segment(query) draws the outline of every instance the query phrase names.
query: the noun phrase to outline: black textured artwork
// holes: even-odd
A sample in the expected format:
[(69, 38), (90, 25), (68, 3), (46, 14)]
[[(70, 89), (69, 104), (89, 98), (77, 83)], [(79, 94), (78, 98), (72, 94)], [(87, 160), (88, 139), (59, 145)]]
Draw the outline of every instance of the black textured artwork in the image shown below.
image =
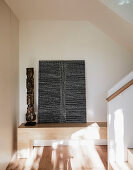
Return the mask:
[(71, 61), (39, 61), (39, 93), (38, 114), (38, 123), (82, 123), (86, 122), (86, 102), (85, 81), (85, 61), (81, 60), (73, 60)]

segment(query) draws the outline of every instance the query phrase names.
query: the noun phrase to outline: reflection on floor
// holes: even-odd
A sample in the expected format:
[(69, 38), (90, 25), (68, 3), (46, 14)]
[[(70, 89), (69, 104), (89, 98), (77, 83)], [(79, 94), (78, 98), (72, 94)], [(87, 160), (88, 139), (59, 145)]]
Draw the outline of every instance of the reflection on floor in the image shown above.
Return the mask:
[(76, 145), (70, 146), (66, 146), (58, 145), (60, 146), (56, 146), (52, 147), (51, 146), (43, 147), (35, 147), (31, 156), (29, 159), (19, 159), (15, 161), (10, 163), (7, 169), (8, 170), (106, 170), (107, 168), (107, 146), (95, 146), (91, 147), (87, 146), (82, 146)]

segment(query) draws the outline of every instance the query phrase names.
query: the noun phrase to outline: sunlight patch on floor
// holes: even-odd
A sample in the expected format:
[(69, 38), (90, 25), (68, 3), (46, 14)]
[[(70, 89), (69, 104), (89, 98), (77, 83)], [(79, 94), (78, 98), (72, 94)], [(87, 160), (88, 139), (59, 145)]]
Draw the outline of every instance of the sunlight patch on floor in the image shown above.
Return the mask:
[(38, 169), (39, 167), (39, 163), (43, 153), (43, 149), (45, 148), (41, 147), (38, 147), (40, 148), (34, 148), (32, 151), (30, 158), (27, 159), (25, 165), (25, 170), (34, 169)]
[[(71, 143), (71, 145), (65, 146), (58, 144), (59, 145), (53, 144), (57, 147), (48, 146), (44, 147), (34, 147), (34, 148), (29, 159), (18, 159), (6, 170), (40, 170), (44, 169), (49, 170), (87, 170), (85, 169), (94, 170), (106, 170), (106, 169), (102, 160), (96, 148), (92, 143), (84, 146), (85, 145), (80, 145), (80, 143), (74, 144), (76, 143)], [(107, 152), (107, 146), (105, 150), (106, 154)], [(103, 146), (99, 146), (99, 148), (101, 147)], [(102, 148), (101, 151), (102, 153)]]

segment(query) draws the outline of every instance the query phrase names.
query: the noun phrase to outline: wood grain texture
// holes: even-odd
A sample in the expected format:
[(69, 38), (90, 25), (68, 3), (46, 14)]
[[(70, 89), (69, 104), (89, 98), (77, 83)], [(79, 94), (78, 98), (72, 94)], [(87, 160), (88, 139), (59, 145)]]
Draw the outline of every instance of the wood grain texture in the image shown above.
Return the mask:
[(18, 157), (21, 158), (28, 158), (33, 148), (33, 141), (36, 140), (80, 140), (107, 139), (107, 130), (106, 123), (97, 123), (93, 122), (95, 123), (76, 124), (38, 124), (34, 127), (28, 127), (23, 124), (18, 128), (17, 141), (18, 153)]
[(11, 162), (7, 168), (7, 170), (107, 170), (107, 146), (87, 146), (64, 146), (60, 145), (56, 147), (58, 148), (46, 147), (35, 147), (32, 154), (29, 159), (17, 159)]
[(117, 96), (125, 90), (132, 85), (133, 85), (133, 79), (130, 81), (118, 90), (106, 99), (108, 102), (115, 98)]

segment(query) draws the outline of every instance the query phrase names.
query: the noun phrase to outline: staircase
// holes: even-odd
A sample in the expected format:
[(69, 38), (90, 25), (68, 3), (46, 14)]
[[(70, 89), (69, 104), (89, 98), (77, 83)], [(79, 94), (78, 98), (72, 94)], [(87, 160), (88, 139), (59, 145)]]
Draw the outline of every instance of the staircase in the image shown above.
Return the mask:
[(128, 161), (124, 163), (119, 165), (120, 164), (114, 163), (110, 164), (109, 166), (109, 170), (133, 170), (133, 148), (128, 148), (127, 151), (127, 156), (128, 158), (127, 159)]
[(128, 156), (128, 163), (131, 169), (133, 169), (133, 148), (130, 148), (127, 150), (128, 154), (127, 152)]
[[(132, 114), (133, 106), (132, 100), (133, 102), (133, 71), (130, 73), (117, 83), (113, 88), (108, 91), (108, 99), (107, 97), (108, 105), (108, 142), (109, 164), (111, 164), (113, 170), (128, 170), (132, 169), (133, 170), (133, 149), (126, 149), (130, 147), (129, 144), (133, 144), (133, 134), (131, 131), (129, 134), (129, 129), (133, 129), (133, 118)], [(128, 158), (127, 155), (127, 151), (128, 153)]]

